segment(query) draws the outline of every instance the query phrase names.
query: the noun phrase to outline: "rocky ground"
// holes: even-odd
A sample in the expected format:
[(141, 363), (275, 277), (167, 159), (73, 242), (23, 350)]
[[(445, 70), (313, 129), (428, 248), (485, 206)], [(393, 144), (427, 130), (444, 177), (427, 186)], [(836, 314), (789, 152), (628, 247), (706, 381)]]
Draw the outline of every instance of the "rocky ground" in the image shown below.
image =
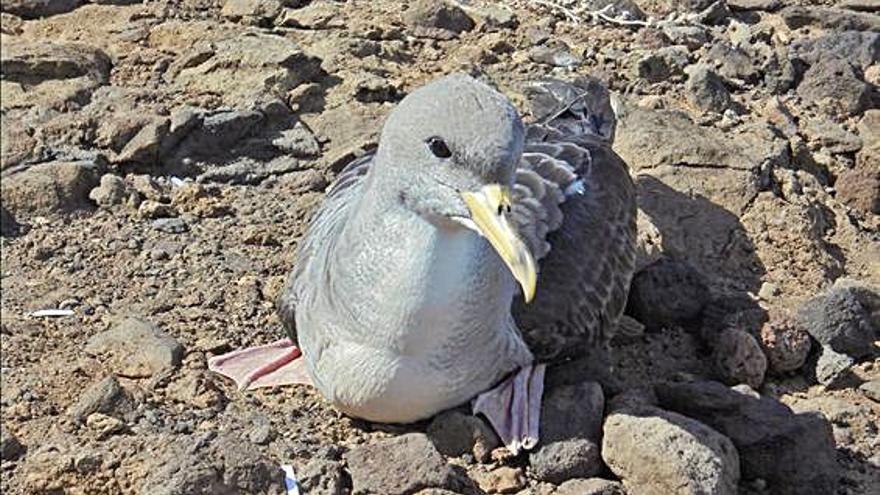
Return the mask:
[[(428, 2), (285, 0), (3, 0), (2, 22), (2, 493), (283, 494), (280, 464), (292, 464), (306, 493), (734, 494), (873, 494), (880, 492), (880, 293), (880, 18), (877, 0), (599, 0)], [(389, 427), (343, 417), (306, 387), (239, 393), (229, 381), (206, 372), (206, 358), (239, 347), (265, 343), (282, 335), (273, 304), (310, 215), (340, 167), (375, 144), (382, 117), (413, 87), (455, 70), (491, 80), (528, 114), (523, 93), (528, 81), (545, 76), (594, 75), (614, 90), (619, 119), (615, 149), (630, 165), (640, 194), (640, 271), (634, 281), (629, 313), (634, 319), (604, 353), (550, 369), (539, 449), (516, 457), (508, 456), (486, 425), (462, 408), (421, 424)], [(71, 310), (69, 317), (34, 316), (40, 309)]]

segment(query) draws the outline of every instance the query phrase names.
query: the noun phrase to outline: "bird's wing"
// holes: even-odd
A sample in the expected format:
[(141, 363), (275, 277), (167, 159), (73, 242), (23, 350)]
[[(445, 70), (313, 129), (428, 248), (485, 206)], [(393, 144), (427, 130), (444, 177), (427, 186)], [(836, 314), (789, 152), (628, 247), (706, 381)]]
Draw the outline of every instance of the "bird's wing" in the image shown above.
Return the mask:
[[(324, 199), (312, 218), (307, 235), (301, 239), (297, 249), (296, 262), (276, 302), (278, 313), (287, 334), (293, 341), (297, 342), (295, 315), (297, 304), (302, 292), (296, 282), (307, 265), (306, 261), (315, 256), (321, 251), (319, 243), (337, 238), (333, 234), (340, 228), (347, 214), (348, 207), (359, 194), (368, 170), (373, 161), (374, 153), (370, 152), (348, 164), (340, 173), (335, 181), (328, 189)], [(326, 266), (326, 264), (318, 263), (314, 266)], [(324, 248), (324, 252), (330, 251)]]
[(573, 125), (578, 115), (563, 115), (564, 125), (534, 124), (530, 128), (515, 187), (514, 221), (520, 235), (539, 259), (539, 276), (535, 298), (528, 306), (520, 297), (514, 301), (513, 314), (530, 348), (540, 360), (579, 354), (598, 338), (613, 331), (624, 309), (635, 262), (636, 213), (635, 190), (626, 163), (610, 149), (610, 135), (599, 132), (584, 132), (585, 125)]

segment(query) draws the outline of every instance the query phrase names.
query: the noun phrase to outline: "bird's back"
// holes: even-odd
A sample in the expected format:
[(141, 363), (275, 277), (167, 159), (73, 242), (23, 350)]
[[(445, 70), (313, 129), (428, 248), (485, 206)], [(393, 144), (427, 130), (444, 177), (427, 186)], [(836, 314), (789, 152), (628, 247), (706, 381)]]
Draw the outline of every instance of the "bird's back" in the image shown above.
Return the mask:
[[(635, 190), (625, 162), (612, 151), (614, 116), (607, 93), (599, 83), (585, 78), (571, 83), (548, 81), (536, 85), (532, 96), (533, 112), (540, 120), (530, 126), (521, 167), (523, 177), (534, 173), (544, 179), (544, 189), (555, 186), (563, 193), (556, 206), (546, 200), (537, 214), (532, 214), (531, 224), (523, 227), (525, 238), (534, 237), (547, 229), (542, 246), (539, 239), (532, 239), (533, 250), (540, 257), (540, 270), (535, 299), (528, 305), (519, 296), (513, 302), (513, 314), (526, 342), (539, 360), (547, 360), (575, 356), (600, 339), (613, 333), (623, 312), (635, 264), (636, 220)], [(544, 222), (545, 226), (535, 229), (534, 225)]]

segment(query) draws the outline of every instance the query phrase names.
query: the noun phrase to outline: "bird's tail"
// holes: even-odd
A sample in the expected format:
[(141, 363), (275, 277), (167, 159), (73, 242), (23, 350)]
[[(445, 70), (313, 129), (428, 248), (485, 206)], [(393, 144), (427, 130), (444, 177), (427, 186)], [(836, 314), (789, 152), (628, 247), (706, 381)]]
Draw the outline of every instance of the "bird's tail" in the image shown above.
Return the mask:
[(549, 78), (531, 83), (526, 92), (535, 121), (540, 127), (549, 128), (567, 137), (575, 137), (583, 135), (592, 135), (612, 145), (616, 126), (616, 115), (613, 97), (605, 86), (598, 80), (592, 77), (580, 76), (569, 82)]

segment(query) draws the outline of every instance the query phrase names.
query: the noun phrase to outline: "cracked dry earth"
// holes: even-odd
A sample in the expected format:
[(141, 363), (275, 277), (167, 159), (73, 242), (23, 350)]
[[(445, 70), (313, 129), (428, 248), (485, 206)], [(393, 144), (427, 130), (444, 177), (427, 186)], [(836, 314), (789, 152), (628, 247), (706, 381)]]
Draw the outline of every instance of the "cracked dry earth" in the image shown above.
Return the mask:
[[(880, 494), (880, 362), (880, 237), (880, 17), (874, 0), (600, 0), (427, 2), (270, 0), (2, 1), (2, 283), (2, 492), (8, 494), (284, 494), (281, 464), (292, 464), (305, 494), (443, 494), (454, 493), (587, 494)], [(383, 116), (414, 87), (452, 71), (464, 71), (496, 84), (528, 115), (525, 87), (534, 78), (592, 75), (613, 90), (619, 117), (615, 149), (629, 164), (639, 192), (639, 270), (633, 282), (627, 324), (604, 351), (549, 369), (539, 449), (511, 458), (482, 420), (462, 408), (417, 425), (375, 425), (340, 415), (310, 389), (297, 387), (243, 393), (205, 368), (208, 356), (282, 337), (273, 305), (311, 214), (342, 165), (374, 146)], [(34, 317), (41, 308), (71, 310), (68, 317)]]

